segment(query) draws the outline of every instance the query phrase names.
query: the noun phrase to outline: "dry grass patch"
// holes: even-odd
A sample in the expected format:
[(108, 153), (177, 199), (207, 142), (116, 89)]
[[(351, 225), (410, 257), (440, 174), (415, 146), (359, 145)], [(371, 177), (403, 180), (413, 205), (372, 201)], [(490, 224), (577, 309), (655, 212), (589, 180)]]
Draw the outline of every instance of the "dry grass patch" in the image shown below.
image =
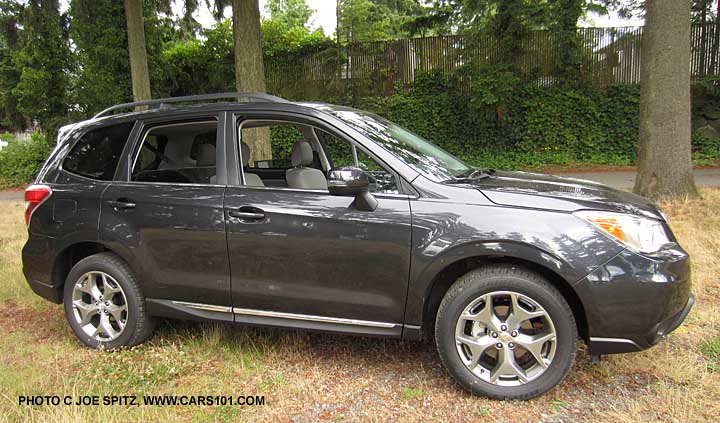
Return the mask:
[[(693, 281), (697, 304), (683, 326), (657, 347), (642, 353), (606, 357), (600, 366), (592, 365), (582, 352), (564, 384), (542, 397), (528, 402), (497, 402), (468, 395), (453, 382), (442, 367), (432, 345), (393, 340), (380, 340), (214, 324), (163, 321), (151, 341), (134, 349), (111, 352), (90, 351), (78, 344), (65, 323), (61, 307), (42, 301), (31, 292), (21, 274), (19, 252), (26, 237), (20, 202), (0, 202), (0, 341), (0, 420), (21, 421), (268, 421), (291, 422), (337, 421), (535, 421), (672, 422), (715, 421), (720, 413), (720, 261), (720, 190), (703, 190), (703, 200), (663, 203), (677, 237), (693, 258)], [(96, 395), (127, 394), (266, 395), (265, 407), (122, 407), (92, 406), (29, 407), (16, 405), (20, 394)]]

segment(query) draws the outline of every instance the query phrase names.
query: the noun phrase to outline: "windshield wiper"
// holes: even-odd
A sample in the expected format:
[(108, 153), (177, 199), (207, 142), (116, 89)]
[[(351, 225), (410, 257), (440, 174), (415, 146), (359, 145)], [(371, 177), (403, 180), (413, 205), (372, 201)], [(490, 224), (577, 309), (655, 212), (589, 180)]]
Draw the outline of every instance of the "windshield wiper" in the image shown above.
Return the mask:
[(455, 178), (443, 181), (443, 183), (451, 184), (472, 182), (474, 180), (487, 178), (493, 175), (496, 171), (490, 168), (482, 168), (478, 169), (475, 169), (466, 175), (455, 177)]

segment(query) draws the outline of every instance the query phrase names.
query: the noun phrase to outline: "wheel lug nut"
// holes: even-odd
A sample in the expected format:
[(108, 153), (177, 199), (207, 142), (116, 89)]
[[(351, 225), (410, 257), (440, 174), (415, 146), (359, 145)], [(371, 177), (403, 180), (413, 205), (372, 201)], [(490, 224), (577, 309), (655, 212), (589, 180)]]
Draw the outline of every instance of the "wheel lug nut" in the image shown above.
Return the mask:
[(507, 326), (506, 325), (502, 325), (501, 328), (502, 331), (506, 331), (507, 330)]
[(512, 349), (513, 348), (515, 347), (515, 344), (511, 342), (508, 344), (508, 347)]
[(516, 337), (518, 334), (518, 332), (517, 331), (513, 331), (511, 334), (512, 337)]
[(503, 345), (502, 343), (497, 343), (496, 345), (497, 349), (502, 349)]
[(494, 338), (497, 338), (498, 336), (499, 335), (495, 332), (492, 332), (491, 336)]

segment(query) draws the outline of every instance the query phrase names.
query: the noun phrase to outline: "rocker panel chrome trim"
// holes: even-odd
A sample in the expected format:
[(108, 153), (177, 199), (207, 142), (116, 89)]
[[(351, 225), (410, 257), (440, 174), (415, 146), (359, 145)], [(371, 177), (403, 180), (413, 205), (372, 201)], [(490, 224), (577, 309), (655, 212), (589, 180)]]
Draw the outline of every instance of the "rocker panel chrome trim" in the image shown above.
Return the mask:
[(181, 301), (171, 301), (175, 305), (186, 307), (199, 310), (218, 312), (231, 313), (241, 315), (248, 315), (284, 319), (331, 323), (358, 326), (385, 328), (392, 328), (398, 326), (398, 324), (392, 323), (341, 318), (322, 316), (309, 315), (269, 311), (243, 308), (239, 308)]
[(232, 313), (232, 308), (230, 307), (205, 304), (180, 301), (172, 301), (173, 304), (180, 306), (182, 306), (199, 310), (218, 312)]
[(392, 323), (371, 321), (351, 319), (299, 314), (289, 313), (268, 311), (240, 308), (233, 308), (233, 314), (248, 315), (286, 319), (330, 323), (383, 328), (392, 328), (399, 325)]

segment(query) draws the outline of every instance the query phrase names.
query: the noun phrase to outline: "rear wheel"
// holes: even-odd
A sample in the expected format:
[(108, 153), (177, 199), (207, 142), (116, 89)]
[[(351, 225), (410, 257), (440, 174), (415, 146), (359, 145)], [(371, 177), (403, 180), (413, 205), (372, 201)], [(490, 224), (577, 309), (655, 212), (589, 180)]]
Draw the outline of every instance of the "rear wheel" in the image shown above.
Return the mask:
[(440, 355), (452, 376), (465, 388), (475, 394), (497, 399), (529, 399), (547, 392), (564, 378), (571, 368), (576, 352), (577, 331), (572, 311), (562, 296), (551, 284), (535, 273), (509, 265), (500, 265), (474, 270), (459, 278), (446, 294), (440, 305), (436, 320), (435, 338)]
[(66, 317), (78, 339), (86, 345), (95, 348), (103, 347), (110, 349), (126, 346), (134, 346), (144, 341), (151, 333), (154, 327), (154, 320), (147, 315), (144, 298), (134, 275), (127, 264), (113, 253), (100, 253), (81, 260), (72, 268), (66, 280), (64, 290), (64, 306)]

